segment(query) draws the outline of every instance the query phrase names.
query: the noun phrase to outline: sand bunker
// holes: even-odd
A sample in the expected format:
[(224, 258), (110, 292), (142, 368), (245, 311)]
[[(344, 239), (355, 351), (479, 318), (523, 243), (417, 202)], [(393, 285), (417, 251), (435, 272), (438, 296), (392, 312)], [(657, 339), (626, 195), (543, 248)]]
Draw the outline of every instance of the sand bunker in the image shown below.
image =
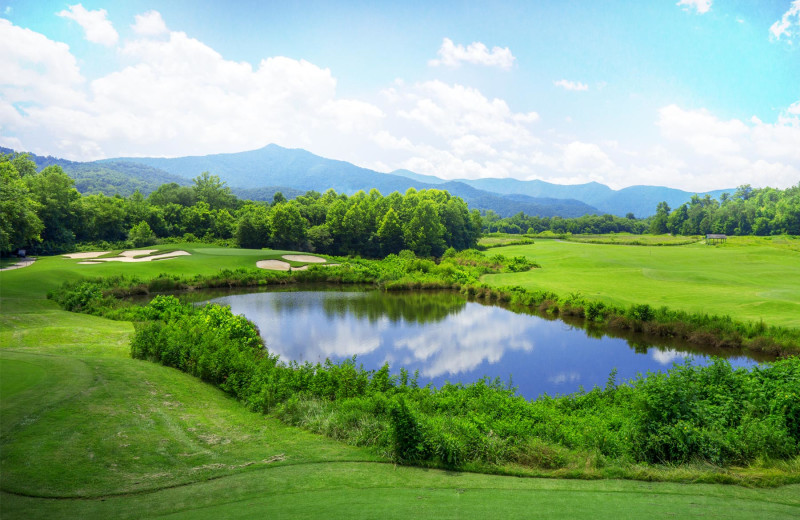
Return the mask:
[(107, 250), (102, 252), (87, 252), (67, 254), (61, 255), (70, 259), (87, 259), (96, 258), (105, 255), (109, 253)]
[(263, 260), (257, 262), (256, 265), (259, 268), (271, 270), (284, 271), (289, 271), (291, 267), (289, 263), (278, 260)]
[(140, 256), (149, 255), (158, 251), (159, 250), (130, 250), (128, 251), (124, 251), (119, 254), (119, 256), (124, 257), (128, 257), (132, 258)]
[[(187, 256), (191, 254), (185, 251), (176, 251), (157, 255), (139, 257), (141, 256), (121, 256), (109, 258), (102, 258), (97, 260), (104, 261), (115, 261), (128, 263), (135, 262), (143, 262), (166, 259), (181, 256)], [(126, 253), (131, 253), (130, 251)]]
[[(289, 263), (279, 260), (264, 260), (256, 262), (256, 266), (259, 268), (280, 271), (302, 271), (306, 270), (311, 266), (307, 265), (299, 267), (292, 267)], [(318, 264), (322, 267), (328, 267), (337, 266), (341, 264), (319, 264), (326, 261), (318, 257), (307, 256), (303, 255), (284, 255), (283, 258), (294, 261), (304, 261)]]
[(282, 258), (290, 261), (310, 263), (324, 263), (327, 261), (323, 258), (307, 255), (283, 255)]
[[(187, 256), (191, 254), (183, 250), (155, 255), (150, 254), (159, 250), (134, 250), (121, 252), (119, 256), (107, 258), (98, 258), (98, 256), (105, 253), (92, 253), (96, 256), (84, 256), (76, 258), (90, 258), (94, 260), (90, 261), (77, 262), (84, 265), (96, 265), (105, 262), (122, 262), (126, 263), (139, 262), (145, 262), (169, 259), (180, 256)], [(87, 253), (77, 253), (77, 255), (82, 255)]]

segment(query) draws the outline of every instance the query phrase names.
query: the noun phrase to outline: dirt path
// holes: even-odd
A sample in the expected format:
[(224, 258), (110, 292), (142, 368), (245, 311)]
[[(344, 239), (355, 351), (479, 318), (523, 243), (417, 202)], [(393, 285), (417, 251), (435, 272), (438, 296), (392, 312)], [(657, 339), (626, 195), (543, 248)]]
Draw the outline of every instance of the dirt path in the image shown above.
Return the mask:
[(36, 259), (34, 256), (29, 258), (24, 258), (19, 262), (13, 265), (2, 268), (0, 268), (0, 271), (4, 271), (22, 268), (30, 266)]

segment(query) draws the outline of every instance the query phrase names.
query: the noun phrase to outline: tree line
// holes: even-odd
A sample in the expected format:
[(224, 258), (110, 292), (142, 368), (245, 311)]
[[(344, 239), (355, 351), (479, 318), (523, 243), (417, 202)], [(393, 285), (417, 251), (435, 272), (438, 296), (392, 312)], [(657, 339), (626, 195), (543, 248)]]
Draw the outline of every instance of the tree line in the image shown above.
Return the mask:
[(693, 235), (717, 234), (736, 235), (777, 235), (781, 234), (800, 235), (800, 182), (798, 185), (782, 190), (768, 187), (759, 189), (753, 188), (749, 185), (742, 185), (733, 194), (723, 193), (718, 201), (708, 195), (702, 197), (695, 195), (687, 202), (674, 209), (670, 208), (667, 202), (661, 202), (657, 206), (655, 215), (647, 218), (637, 218), (631, 213), (621, 217), (608, 214), (600, 215), (585, 215), (577, 218), (541, 217), (519, 213), (511, 217), (501, 218), (493, 211), (486, 211), (482, 217), (482, 232), (500, 232), (516, 234), (535, 234), (544, 232), (582, 234), (628, 233), (637, 234), (650, 233), (654, 234)]
[(745, 235), (776, 235), (781, 234), (800, 235), (800, 183), (784, 190), (767, 187), (755, 190), (749, 185), (741, 185), (732, 196), (724, 192), (718, 201), (707, 195), (702, 198), (695, 194), (689, 202), (671, 210), (666, 202), (659, 203), (655, 215), (650, 219), (649, 232), (656, 234), (668, 233), (686, 235), (708, 234)]
[(295, 249), (327, 254), (350, 254), (378, 257), (408, 249), (421, 256), (440, 256), (450, 247), (460, 250), (476, 246), (481, 230), (481, 216), (477, 210), (470, 211), (464, 201), (441, 190), (408, 190), (405, 194), (393, 193), (385, 197), (376, 190), (348, 195), (329, 190), (323, 194), (312, 190), (289, 201), (278, 191), (270, 203), (238, 199), (219, 177), (205, 172), (194, 179), (192, 186), (165, 183), (145, 198), (138, 190), (128, 197), (97, 194), (81, 195), (70, 178), (59, 165), (50, 165), (37, 172), (36, 165), (26, 155), (0, 154), (0, 175), (3, 181), (0, 196), (0, 253), (6, 253), (26, 247), (40, 253), (56, 253), (73, 250), (77, 244), (87, 242), (147, 246), (161, 239), (225, 241), (247, 248)]
[(482, 223), (482, 230), (487, 233), (496, 232), (516, 234), (536, 234), (548, 231), (555, 233), (592, 234), (618, 233), (622, 232), (640, 234), (647, 232), (648, 226), (646, 219), (637, 219), (631, 212), (625, 217), (620, 217), (609, 214), (597, 215), (585, 215), (576, 218), (550, 217), (543, 217), (527, 215), (521, 212), (508, 218), (501, 218), (494, 212), (490, 210), (484, 213)]

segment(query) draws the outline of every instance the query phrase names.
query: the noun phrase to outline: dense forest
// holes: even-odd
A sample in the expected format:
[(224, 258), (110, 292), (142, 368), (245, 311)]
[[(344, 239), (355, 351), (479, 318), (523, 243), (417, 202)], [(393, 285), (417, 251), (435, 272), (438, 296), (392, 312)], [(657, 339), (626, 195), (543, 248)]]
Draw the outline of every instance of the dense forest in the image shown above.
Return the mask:
[(274, 194), (272, 203), (240, 200), (217, 176), (205, 172), (193, 180), (193, 186), (165, 183), (146, 197), (137, 191), (128, 197), (97, 194), (81, 195), (70, 178), (58, 164), (50, 165), (37, 172), (36, 165), (24, 155), (0, 154), (2, 189), (0, 196), (0, 252), (7, 253), (23, 246), (39, 253), (54, 253), (72, 250), (79, 243), (91, 242), (97, 245), (126, 243), (138, 247), (153, 244), (158, 239), (225, 241), (247, 248), (297, 249), (330, 254), (353, 254), (376, 257), (409, 249), (422, 256), (439, 256), (448, 248), (463, 249), (475, 246), (480, 235), (482, 216), (474, 209), (471, 213), (464, 201), (441, 190), (409, 190), (403, 195), (396, 192), (384, 197), (376, 190), (349, 196), (329, 190), (323, 194), (312, 191), (288, 201), (280, 192)]

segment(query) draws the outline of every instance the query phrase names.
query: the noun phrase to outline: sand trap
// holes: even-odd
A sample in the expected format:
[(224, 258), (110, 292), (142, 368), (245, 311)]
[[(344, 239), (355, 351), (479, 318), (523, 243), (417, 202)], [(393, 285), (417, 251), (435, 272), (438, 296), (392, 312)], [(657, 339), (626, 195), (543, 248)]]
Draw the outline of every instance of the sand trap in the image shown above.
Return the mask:
[(310, 263), (324, 263), (327, 261), (323, 258), (307, 255), (283, 255), (282, 258), (290, 261)]
[(101, 261), (115, 261), (128, 263), (135, 262), (145, 262), (170, 258), (181, 256), (187, 256), (191, 254), (185, 251), (173, 251), (175, 252), (166, 253), (159, 255), (146, 256), (142, 257), (125, 256), (97, 259)]
[(289, 263), (278, 260), (264, 260), (256, 262), (256, 266), (259, 268), (271, 270), (284, 271), (289, 271), (290, 267), (291, 267)]
[(105, 262), (121, 262), (125, 263), (140, 262), (146, 262), (174, 258), (180, 256), (187, 256), (191, 254), (185, 251), (176, 251), (158, 255), (144, 256), (138, 256), (144, 254), (150, 255), (151, 253), (159, 250), (139, 250), (137, 251), (128, 251), (124, 252), (119, 256), (107, 258), (88, 257), (96, 259), (93, 261), (88, 261), (78, 262), (79, 264), (90, 265), (96, 265)]
[[(302, 271), (306, 270), (311, 266), (307, 265), (299, 267), (291, 267), (289, 263), (279, 260), (264, 260), (256, 262), (256, 266), (259, 268), (280, 271)], [(317, 257), (304, 257), (300, 255), (284, 255), (283, 258), (284, 258), (296, 261), (306, 261), (297, 259), (302, 258), (314, 258), (317, 260), (314, 263), (318, 264), (321, 259)], [(338, 266), (341, 264), (321, 264), (320, 267), (327, 267)]]
[(105, 255), (109, 253), (107, 250), (102, 252), (87, 252), (67, 254), (61, 255), (70, 259), (87, 259), (96, 258)]
[(149, 255), (158, 251), (159, 250), (130, 250), (128, 251), (124, 251), (119, 254), (119, 256), (124, 257), (131, 257), (131, 258), (140, 256)]

